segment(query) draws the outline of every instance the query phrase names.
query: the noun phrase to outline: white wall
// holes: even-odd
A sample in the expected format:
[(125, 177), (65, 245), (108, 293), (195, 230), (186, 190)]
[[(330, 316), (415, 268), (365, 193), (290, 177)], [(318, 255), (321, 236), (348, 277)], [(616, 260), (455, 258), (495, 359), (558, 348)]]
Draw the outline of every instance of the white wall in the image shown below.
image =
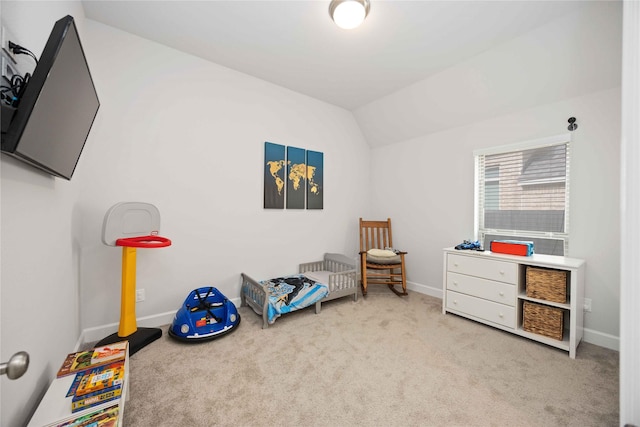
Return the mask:
[[(392, 170), (394, 180), (389, 180), (389, 173), (372, 175), (373, 211), (380, 218), (392, 217), (394, 222), (394, 244), (409, 251), (407, 259), (407, 274), (413, 288), (436, 295), (442, 293), (442, 249), (473, 237), (474, 193), (473, 150), (567, 133), (567, 119), (575, 115), (579, 128), (573, 132), (571, 182), (569, 255), (587, 260), (586, 297), (592, 299), (592, 313), (585, 313), (585, 340), (612, 348), (618, 348), (620, 291), (619, 256), (619, 147), (620, 135), (621, 3), (598, 2), (593, 9), (570, 15), (503, 45), (490, 50), (426, 80), (359, 109), (355, 114), (367, 137), (380, 125), (389, 133), (402, 120), (391, 123), (409, 107), (407, 128), (400, 135), (416, 135), (393, 145), (381, 146), (384, 142), (374, 138), (371, 171)], [(460, 122), (455, 126), (433, 127), (417, 119), (433, 120), (434, 107), (453, 108), (454, 104), (461, 107)], [(468, 121), (464, 113), (485, 104), (488, 112), (484, 120)]]
[[(212, 284), (230, 298), (239, 298), (241, 271), (260, 278), (297, 271), (297, 263), (321, 259), (323, 252), (357, 253), (357, 217), (366, 214), (369, 203), (369, 149), (351, 113), (307, 97), (87, 19), (86, 50), (102, 106), (77, 172), (81, 190), (79, 211), (83, 221), (81, 229), (81, 322), (84, 329), (118, 322), (121, 273), (121, 248), (105, 246), (101, 240), (104, 215), (113, 204), (123, 201), (141, 201), (155, 204), (161, 213), (161, 234), (173, 240), (172, 247), (137, 250), (137, 288), (146, 290), (146, 300), (136, 306), (138, 318), (177, 311), (191, 289)], [(265, 141), (324, 152), (324, 210), (263, 210), (263, 166)]]
[[(351, 113), (91, 21), (83, 22), (79, 2), (2, 2), (2, 13), (21, 43), (39, 55), (54, 21), (68, 13), (75, 16), (102, 105), (72, 182), (51, 178), (3, 156), (1, 160), (2, 284), (2, 361), (20, 349), (32, 353), (31, 370), (17, 382), (1, 378), (2, 425), (21, 425), (27, 420), (62, 359), (85, 329), (118, 322), (120, 291), (120, 250), (101, 244), (103, 214), (119, 201), (145, 201), (157, 204), (162, 216), (161, 233), (174, 241), (170, 248), (138, 251), (138, 288), (145, 288), (148, 300), (137, 305), (138, 317), (175, 311), (191, 288), (212, 283), (231, 298), (238, 297), (240, 271), (262, 277), (294, 270), (297, 264), (333, 251), (356, 255), (357, 217), (393, 217), (395, 244), (407, 250), (410, 286), (437, 291), (442, 283), (442, 248), (456, 243), (473, 233), (473, 149), (564, 133), (568, 116), (577, 116), (579, 128), (575, 133), (571, 210), (571, 255), (587, 259), (587, 297), (593, 298), (593, 312), (584, 318), (592, 341), (615, 342), (619, 305), (618, 194), (620, 92), (608, 79), (616, 61), (604, 61), (603, 86), (553, 100), (499, 112), (500, 117), (432, 133), (419, 132), (397, 140), (397, 145), (369, 151)], [(262, 168), (264, 140), (321, 151), (325, 154), (325, 208), (322, 212), (262, 210)], [(610, 24), (596, 27), (597, 45), (618, 49)], [(559, 65), (565, 72), (572, 67), (570, 50)], [(26, 315), (22, 302), (38, 305)], [(497, 86), (490, 93), (500, 96), (506, 89)], [(39, 299), (25, 301), (25, 290)], [(425, 96), (414, 91), (410, 106), (415, 100)], [(485, 56), (499, 59), (499, 49)]]
[(625, 2), (624, 7), (623, 38), (622, 115), (621, 162), (621, 299), (620, 321), (621, 325), (620, 342), (620, 425), (640, 425), (640, 368), (637, 362), (640, 349), (640, 330), (637, 326), (640, 322), (640, 314), (637, 309), (640, 304), (640, 265), (638, 261), (640, 253), (637, 243), (640, 238), (640, 225), (638, 221), (640, 214), (640, 147), (637, 143), (640, 139), (640, 55), (640, 2)]
[(566, 133), (567, 117), (576, 116), (579, 127), (572, 135), (572, 155), (570, 217), (570, 256), (585, 259), (587, 264), (585, 297), (593, 299), (592, 313), (585, 313), (585, 340), (609, 347), (617, 347), (619, 302), (619, 190), (618, 186), (620, 119), (620, 89), (612, 89), (429, 135), (372, 151), (372, 171), (390, 166), (403, 172), (394, 174), (395, 181), (389, 181), (387, 176), (373, 175), (372, 182), (378, 197), (374, 196), (373, 213), (381, 218), (392, 217), (394, 222), (394, 245), (407, 250), (407, 277), (414, 285), (430, 287), (433, 294), (438, 294), (442, 286), (442, 249), (473, 237), (474, 158), (472, 153), (475, 149), (502, 145)]
[[(1, 426), (20, 426), (27, 421), (66, 354), (73, 350), (80, 332), (79, 313), (79, 260), (80, 218), (78, 214), (79, 181), (55, 179), (2, 154), (0, 158), (1, 178), (1, 226), (2, 234), (1, 257), (1, 334), (2, 348), (0, 359), (5, 363), (15, 351), (27, 351), (30, 355), (30, 367), (22, 378), (13, 381), (1, 376)], [(68, 14), (76, 17), (79, 31), (82, 37), (83, 11), (78, 2), (20, 2), (2, 1), (2, 22), (7, 25), (18, 43), (40, 55), (55, 21)]]
[[(368, 213), (369, 149), (350, 112), (91, 21), (84, 21), (78, 2), (3, 2), (3, 19), (10, 19), (20, 42), (39, 54), (55, 21), (70, 12), (77, 18), (82, 43), (102, 105), (71, 182), (52, 178), (9, 158), (2, 157), (2, 359), (7, 360), (15, 351), (26, 350), (32, 355), (31, 367), (24, 377), (14, 382), (2, 376), (2, 425), (17, 426), (26, 423), (65, 355), (73, 350), (82, 330), (114, 324), (120, 319), (121, 249), (102, 245), (101, 234), (105, 212), (119, 201), (142, 201), (156, 204), (162, 215), (161, 234), (173, 239), (171, 248), (138, 250), (138, 288), (145, 288), (147, 300), (137, 306), (138, 318), (176, 311), (193, 288), (213, 284), (231, 299), (239, 297), (239, 274), (244, 271), (261, 278), (296, 271), (298, 263), (322, 258), (323, 252), (342, 252), (355, 257), (357, 250), (357, 218)], [(264, 141), (324, 152), (324, 210), (263, 210), (263, 176)]]
[(621, 70), (621, 30), (622, 2), (616, 1), (577, 2), (570, 13), (506, 43), (495, 47), (432, 76), (357, 109), (355, 115), (368, 141), (373, 147), (400, 142), (447, 129), (539, 106), (614, 87), (619, 87)]

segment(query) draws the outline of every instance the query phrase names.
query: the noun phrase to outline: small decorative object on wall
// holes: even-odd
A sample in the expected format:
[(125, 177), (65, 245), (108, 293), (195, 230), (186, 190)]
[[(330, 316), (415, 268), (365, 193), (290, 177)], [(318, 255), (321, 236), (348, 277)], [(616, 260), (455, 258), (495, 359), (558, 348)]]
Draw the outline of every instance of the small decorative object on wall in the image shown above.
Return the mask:
[(264, 196), (264, 208), (275, 209), (284, 209), (285, 182), (285, 146), (268, 142), (265, 142)]
[(287, 209), (304, 209), (305, 205), (305, 194), (307, 171), (306, 173), (307, 167), (305, 161), (305, 150), (303, 149), (289, 146), (287, 148), (287, 184), (286, 197), (287, 201), (286, 205)]
[(323, 209), (323, 196), (324, 192), (323, 185), (323, 153), (309, 150), (307, 152), (307, 209)]

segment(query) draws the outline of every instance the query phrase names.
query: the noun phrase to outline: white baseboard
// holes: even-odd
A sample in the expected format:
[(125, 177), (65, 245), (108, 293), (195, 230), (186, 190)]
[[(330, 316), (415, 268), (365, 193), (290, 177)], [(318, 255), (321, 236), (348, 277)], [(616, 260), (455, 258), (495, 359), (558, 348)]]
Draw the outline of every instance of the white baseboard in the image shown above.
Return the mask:
[[(119, 323), (110, 323), (112, 324), (103, 325), (86, 329), (82, 333), (82, 339), (83, 343), (86, 343), (98, 341), (118, 331)], [(136, 319), (137, 326), (155, 328), (163, 326), (171, 323), (175, 314), (175, 311), (142, 317)]]
[(586, 342), (613, 350), (620, 351), (620, 338), (609, 334), (585, 328), (583, 331), (583, 340)]
[[(83, 330), (76, 344), (74, 351), (78, 351), (84, 344), (97, 341), (117, 331), (119, 326), (116, 322), (111, 324), (94, 327)], [(620, 346), (619, 337), (593, 330), (584, 328), (583, 341), (613, 350), (618, 351)], [(167, 325), (171, 323), (176, 312), (174, 311), (138, 318), (136, 323), (141, 327), (159, 327)], [(441, 287), (434, 287), (413, 282), (407, 282), (407, 288), (413, 291), (442, 299), (442, 291)], [(238, 308), (240, 305), (240, 298), (230, 299)]]
[[(586, 328), (583, 331), (583, 340), (586, 342), (613, 350), (618, 351), (620, 346), (619, 337)], [(412, 282), (407, 282), (407, 288), (416, 292), (442, 299), (442, 291), (441, 287), (434, 287)]]
[(407, 289), (438, 298), (442, 299), (442, 287), (437, 287), (439, 288), (429, 286), (422, 284), (407, 281)]
[[(98, 341), (118, 331), (119, 323), (113, 323), (90, 328), (83, 330), (79, 338), (74, 351), (78, 351), (83, 344)], [(171, 324), (176, 313), (175, 311), (168, 312), (142, 317), (136, 319), (137, 326), (141, 327), (156, 328)], [(229, 299), (238, 307), (240, 306), (240, 298)]]

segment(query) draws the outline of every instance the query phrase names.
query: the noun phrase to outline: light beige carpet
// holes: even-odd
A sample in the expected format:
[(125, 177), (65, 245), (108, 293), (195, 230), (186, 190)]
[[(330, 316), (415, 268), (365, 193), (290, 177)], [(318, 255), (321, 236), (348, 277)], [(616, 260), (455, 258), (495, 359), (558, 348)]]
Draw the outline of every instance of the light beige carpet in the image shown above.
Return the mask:
[(371, 287), (366, 298), (345, 298), (324, 304), (319, 316), (312, 308), (282, 316), (266, 330), (261, 329), (261, 318), (248, 308), (240, 308), (242, 319), (239, 328), (229, 335), (206, 343), (184, 344), (170, 338), (164, 326), (162, 338), (131, 356), (129, 400), (126, 405), (124, 423), (126, 427), (169, 426), (550, 426), (618, 426), (618, 352), (582, 342), (575, 360), (569, 358), (568, 353), (455, 316), (441, 314), (441, 300), (413, 292), (401, 299), (385, 287)]

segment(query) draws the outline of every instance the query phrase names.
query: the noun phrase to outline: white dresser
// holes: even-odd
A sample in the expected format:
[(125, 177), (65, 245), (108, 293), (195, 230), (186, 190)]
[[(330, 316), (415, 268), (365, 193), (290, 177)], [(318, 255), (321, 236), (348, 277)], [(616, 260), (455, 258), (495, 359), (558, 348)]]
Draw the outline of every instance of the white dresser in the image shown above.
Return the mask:
[[(517, 256), (447, 248), (444, 253), (443, 298), (443, 314), (452, 313), (568, 351), (571, 358), (575, 358), (576, 349), (583, 335), (584, 275), (585, 264), (584, 260), (547, 255)], [(527, 266), (567, 271), (567, 300), (564, 304), (526, 296), (526, 270)], [(523, 307), (525, 300), (562, 311), (564, 315), (564, 330), (563, 339), (559, 340), (523, 330)]]

